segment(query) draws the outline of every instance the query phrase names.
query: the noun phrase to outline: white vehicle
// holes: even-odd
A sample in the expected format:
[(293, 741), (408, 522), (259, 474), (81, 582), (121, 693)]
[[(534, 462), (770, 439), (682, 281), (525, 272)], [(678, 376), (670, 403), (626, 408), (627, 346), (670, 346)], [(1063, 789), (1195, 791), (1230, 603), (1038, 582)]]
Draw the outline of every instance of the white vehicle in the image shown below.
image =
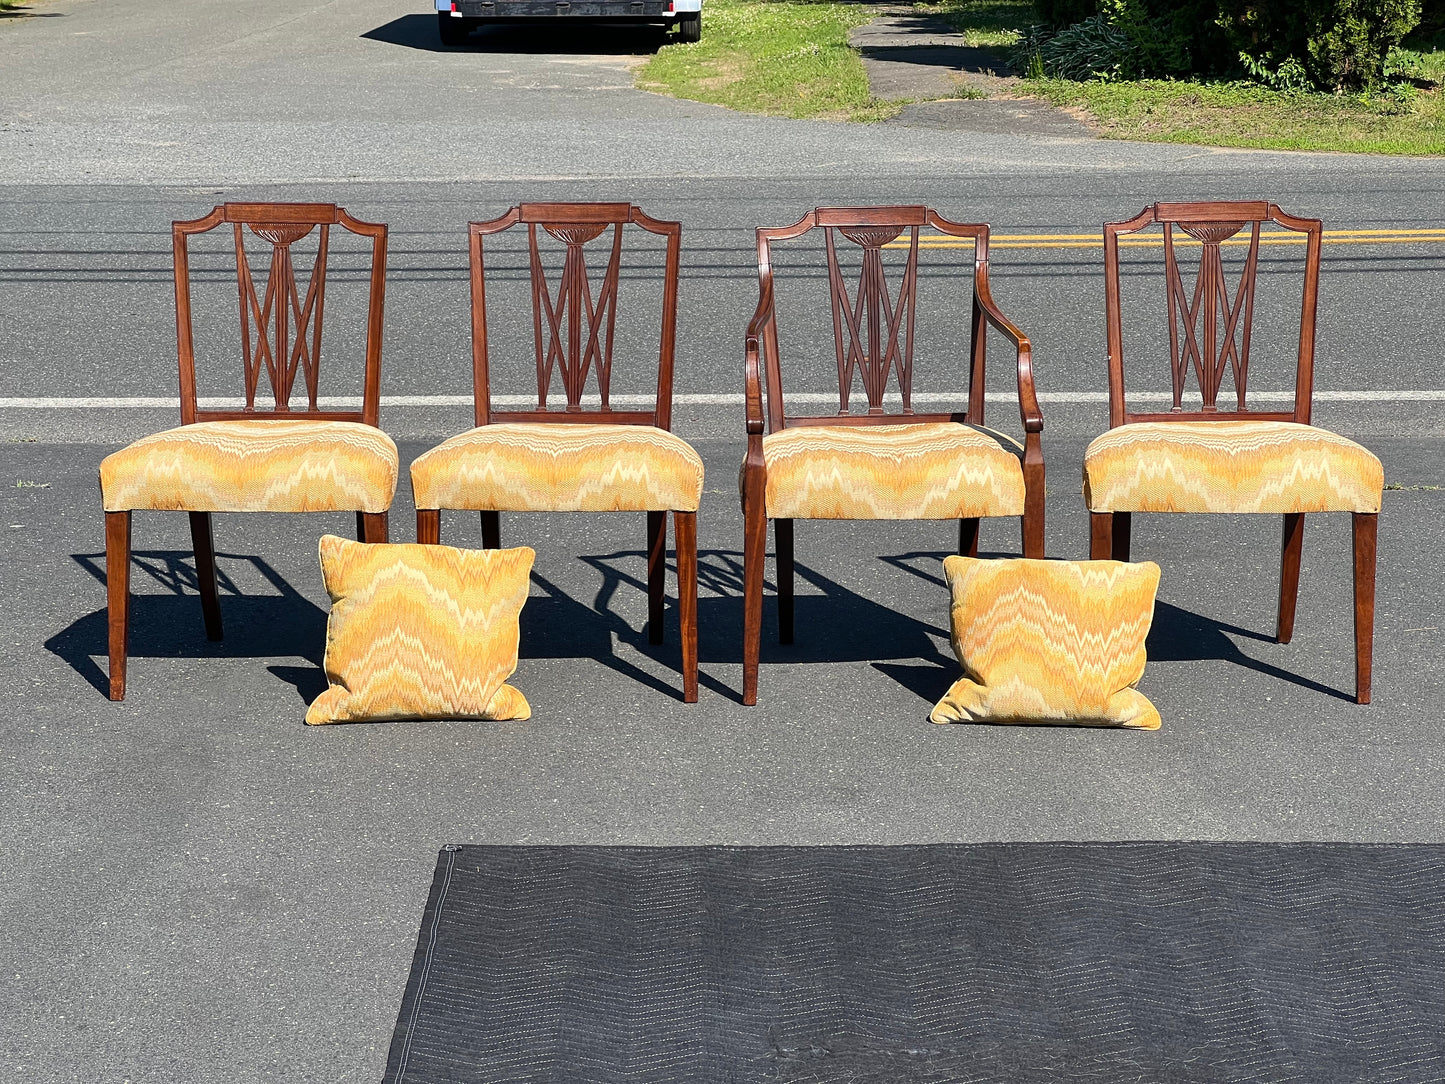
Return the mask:
[(472, 31), (486, 23), (533, 22), (572, 20), (659, 25), (670, 27), (680, 42), (691, 43), (700, 41), (702, 0), (435, 0), (440, 38), (443, 46), (454, 47), (463, 45)]

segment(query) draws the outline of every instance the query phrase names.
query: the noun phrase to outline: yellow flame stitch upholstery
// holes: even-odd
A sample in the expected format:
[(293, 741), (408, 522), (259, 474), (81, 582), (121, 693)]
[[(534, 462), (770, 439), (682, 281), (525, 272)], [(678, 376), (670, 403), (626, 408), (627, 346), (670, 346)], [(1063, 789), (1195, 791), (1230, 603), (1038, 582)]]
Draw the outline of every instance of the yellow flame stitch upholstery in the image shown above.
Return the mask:
[(324, 667), (330, 686), (309, 706), (306, 723), (432, 718), (527, 719), (531, 710), (521, 692), (504, 683), (517, 667), (520, 612), (527, 598), (534, 551), (529, 548), (477, 551), (432, 545), (363, 544), (327, 534), (320, 541), (320, 562), (331, 604)]
[(1299, 513), (1338, 511), (1376, 513), (1380, 510), (1384, 478), (1382, 464), (1369, 450), (1341, 436), (1314, 427), (1290, 422), (1226, 421), (1125, 424), (1093, 440), (1084, 459), (1084, 501), (1092, 512)]
[(703, 487), (703, 462), (695, 450), (678, 436), (651, 426), (578, 423), (498, 423), (475, 428), (448, 440), (417, 458), (410, 467), (416, 508), (515, 511), (697, 511)]
[(396, 445), (383, 431), (368, 425), (344, 421), (263, 419), (196, 423), (148, 436), (103, 459), (100, 472), (105, 511), (164, 510), (251, 512), (388, 511), (395, 489), (399, 466)]
[(870, 426), (801, 426), (766, 435), (763, 442), (766, 477), (765, 509), (768, 517), (810, 519), (936, 519), (1023, 515), (1025, 494), (1020, 445), (1003, 434), (954, 422)]
[(1133, 687), (1143, 675), (1146, 660), (1145, 640), (1150, 627), (1161, 569), (1151, 562), (1134, 564), (1110, 561), (1066, 562), (1021, 559), (982, 560), (951, 555), (943, 564), (951, 593), (951, 628), (953, 647), (966, 672), (930, 713), (932, 722), (1028, 722), (1090, 724), (1154, 730), (1160, 726), (1160, 716), (1150, 701)]

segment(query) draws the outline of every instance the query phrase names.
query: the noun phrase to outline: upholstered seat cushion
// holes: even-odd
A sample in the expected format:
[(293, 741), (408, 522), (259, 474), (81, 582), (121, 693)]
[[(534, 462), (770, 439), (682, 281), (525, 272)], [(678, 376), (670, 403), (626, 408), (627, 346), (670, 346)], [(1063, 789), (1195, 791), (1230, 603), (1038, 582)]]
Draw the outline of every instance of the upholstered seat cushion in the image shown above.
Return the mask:
[(1336, 511), (1376, 513), (1380, 510), (1384, 480), (1382, 464), (1369, 450), (1341, 436), (1310, 426), (1289, 422), (1251, 421), (1133, 423), (1113, 429), (1092, 441), (1083, 460), (1085, 505), (1093, 512), (1302, 513)]
[(434, 545), (365, 544), (329, 535), (322, 537), (319, 552), (324, 581), (332, 601), (323, 666), (330, 686), (310, 706), (305, 721), (311, 725), (347, 721), (438, 718), (527, 719), (531, 711), (521, 691), (506, 683), (518, 662), (519, 616), (527, 598), (534, 551), (529, 548), (477, 551)]
[(951, 595), (951, 643), (966, 674), (941, 699), (929, 717), (936, 723), (968, 722), (1093, 724), (1156, 730), (1161, 718), (1151, 702), (1133, 687), (1144, 674), (1147, 641), (1161, 569), (1155, 564), (1104, 561), (982, 560), (951, 555), (943, 564)]
[(678, 436), (651, 426), (578, 423), (500, 423), (478, 427), (446, 441), (412, 461), (411, 476), (416, 508), (511, 511), (697, 511), (703, 486), (703, 462), (695, 450)]
[(103, 459), (99, 473), (105, 511), (170, 510), (229, 512), (288, 512), (357, 511), (379, 513), (389, 510), (399, 470), (397, 447), (385, 433), (373, 426), (345, 421), (251, 419), (196, 423), (148, 436)]
[(1008, 437), (988, 429), (956, 423), (917, 423), (868, 426), (798, 426), (767, 435), (762, 442), (766, 469), (766, 514), (774, 518), (825, 519), (937, 519), (1023, 515), (1025, 494), (1020, 445)]

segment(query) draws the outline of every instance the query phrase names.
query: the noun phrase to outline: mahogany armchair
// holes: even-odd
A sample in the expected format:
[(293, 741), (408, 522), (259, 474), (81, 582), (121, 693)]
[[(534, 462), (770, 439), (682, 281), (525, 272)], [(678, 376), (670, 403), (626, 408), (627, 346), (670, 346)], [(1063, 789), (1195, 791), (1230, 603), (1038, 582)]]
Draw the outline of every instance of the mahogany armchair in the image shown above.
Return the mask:
[[(746, 457), (740, 478), (744, 520), (744, 704), (756, 704), (767, 520), (774, 520), (780, 643), (793, 642), (794, 519), (957, 519), (960, 553), (976, 555), (980, 517), (1021, 516), (1025, 557), (1044, 556), (1044, 465), (1041, 446), (1043, 422), (1034, 388), (1030, 340), (994, 305), (988, 281), (988, 225), (955, 223), (922, 206), (815, 209), (790, 226), (757, 230), (760, 298), (746, 335)], [(974, 245), (967, 406), (963, 413), (916, 413), (912, 404), (915, 306), (918, 280), (920, 230), (926, 227), (952, 237), (972, 239)], [(800, 416), (785, 411), (771, 246), (801, 237), (815, 228), (823, 229), (840, 401), (836, 415)], [(1024, 444), (984, 426), (986, 333), (993, 326), (1014, 346)], [(839, 236), (861, 250), (861, 273), (852, 297), (838, 255)], [(905, 248), (901, 281), (896, 294), (888, 283), (883, 247)], [(867, 403), (866, 412), (850, 412), (854, 380), (861, 380)], [(884, 408), (885, 392), (895, 376), (902, 404), (898, 411)]]
[[(356, 512), (358, 535), (365, 541), (384, 541), (398, 470), (397, 447), (379, 428), (380, 368), (387, 232), (385, 225), (362, 222), (333, 204), (226, 203), (198, 220), (174, 222), (172, 232), (182, 426), (144, 438), (107, 457), (99, 467), (106, 529), (111, 700), (124, 699), (127, 663), (131, 513), (142, 510), (188, 511), (206, 634), (213, 641), (222, 637), (211, 522), (212, 512)], [(239, 409), (201, 409), (197, 391), (188, 240), (224, 225), (231, 227), (239, 295), (244, 401)], [(361, 410), (322, 410), (318, 395), (330, 230), (334, 226), (370, 240), (370, 271)], [(271, 246), (269, 274), (259, 297), (245, 246), (247, 231)], [(317, 248), (304, 293), (298, 286), (292, 246), (319, 230)], [(273, 403), (271, 409), (256, 409), (261, 373), (268, 377)], [(290, 400), (298, 374), (304, 376), (306, 404), (297, 408)]]
[[(1110, 430), (1090, 444), (1084, 460), (1084, 497), (1091, 516), (1091, 555), (1096, 559), (1129, 560), (1131, 515), (1135, 512), (1282, 514), (1283, 532), (1276, 640), (1287, 644), (1294, 626), (1305, 514), (1317, 512), (1350, 512), (1353, 520), (1356, 701), (1370, 702), (1377, 526), (1384, 480), (1380, 461), (1364, 447), (1310, 424), (1322, 224), (1319, 220), (1294, 217), (1265, 201), (1158, 203), (1129, 220), (1104, 227)], [(1125, 395), (1119, 239), (1162, 226), (1172, 377), (1172, 406), (1167, 413), (1131, 411)], [(1261, 241), (1293, 240), (1302, 235), (1306, 246), (1292, 410), (1255, 411), (1245, 406)], [(1200, 248), (1199, 274), (1191, 291), (1180, 268), (1176, 244)], [(1232, 299), (1222, 244), (1245, 249)], [(1202, 400), (1198, 409), (1184, 409), (1184, 388), (1192, 372)], [(1226, 373), (1233, 379), (1235, 408), (1221, 407), (1218, 400)]]
[[(439, 543), (442, 509), (480, 511), (484, 547), (499, 547), (501, 511), (646, 511), (650, 643), (662, 643), (667, 513), (672, 512), (675, 527), (684, 700), (695, 703), (698, 695), (696, 515), (702, 491), (704, 465), (695, 450), (670, 431), (681, 224), (654, 219), (627, 203), (523, 203), (496, 219), (469, 225), (475, 427), (426, 452), (411, 464), (419, 543)], [(537, 409), (499, 411), (492, 406), (484, 238), (519, 225), (526, 228), (531, 285), (537, 396)], [(617, 410), (610, 404), (614, 338), (624, 230), (629, 224), (666, 239), (655, 398), (650, 409)], [(593, 292), (585, 246), (601, 237), (608, 253), (601, 284)], [(542, 234), (564, 246), (559, 282), (550, 283), (543, 265)], [(582, 401), (589, 374), (594, 378), (601, 405), (585, 409)], [(548, 403), (554, 372), (560, 376), (566, 404), (559, 408)]]

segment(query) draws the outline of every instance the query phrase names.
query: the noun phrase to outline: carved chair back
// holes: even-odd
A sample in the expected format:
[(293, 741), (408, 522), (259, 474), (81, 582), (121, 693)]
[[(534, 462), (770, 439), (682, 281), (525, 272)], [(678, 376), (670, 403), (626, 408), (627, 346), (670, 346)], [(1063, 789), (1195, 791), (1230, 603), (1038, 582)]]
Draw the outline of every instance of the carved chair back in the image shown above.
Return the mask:
[[(522, 203), (495, 220), (469, 224), (471, 279), (475, 418), (478, 426), (496, 422), (580, 422), (651, 425), (668, 430), (671, 416), (681, 223), (654, 219), (628, 203)], [(491, 406), (484, 238), (519, 225), (526, 228), (536, 369), (537, 409), (497, 411)], [(624, 230), (629, 224), (666, 239), (656, 396), (651, 410), (614, 410), (611, 404), (611, 382)], [(544, 236), (565, 246), (560, 274), (550, 281), (543, 265)], [(600, 283), (595, 285), (586, 247), (595, 240), (604, 254)], [(591, 375), (601, 406), (585, 409), (582, 402)], [(549, 402), (555, 375), (560, 381), (565, 403), (560, 411)]]
[[(1154, 204), (1129, 221), (1104, 225), (1108, 359), (1111, 427), (1142, 421), (1200, 420), (1281, 420), (1310, 423), (1316, 311), (1323, 223), (1316, 219), (1297, 218), (1262, 200)], [(1278, 231), (1261, 235), (1266, 222), (1291, 236), (1303, 234), (1306, 246), (1294, 403), (1291, 412), (1249, 410), (1246, 397), (1260, 248), (1263, 239), (1281, 236)], [(1139, 413), (1128, 411), (1125, 399), (1119, 241), (1156, 225), (1162, 225), (1172, 377), (1172, 407), (1169, 412)], [(1200, 260), (1192, 288), (1178, 260), (1177, 245), (1200, 246)], [(1242, 270), (1231, 286), (1220, 246), (1246, 247)], [(1236, 409), (1221, 411), (1217, 401), (1226, 372), (1233, 378)], [(1201, 409), (1185, 411), (1181, 403), (1191, 372), (1202, 399)]]
[[(962, 420), (981, 425), (984, 410), (985, 318), (978, 296), (987, 297), (988, 225), (953, 223), (923, 205), (860, 208), (821, 208), (808, 212), (793, 226), (757, 229), (760, 302), (749, 338), (759, 334), (764, 356), (766, 411), (769, 432), (800, 425), (861, 425), (960, 420), (960, 414), (918, 414), (912, 407), (913, 365), (920, 234), (924, 226), (953, 237), (973, 239), (974, 247), (974, 294), (968, 411)], [(775, 296), (772, 244), (798, 238), (814, 229), (823, 229), (840, 402), (835, 415), (788, 415), (783, 397)], [(850, 284), (840, 261), (840, 239), (861, 250), (861, 268), (856, 283)], [(883, 256), (884, 247), (905, 249), (896, 290), (889, 282)], [(902, 409), (891, 412), (883, 403), (890, 384), (896, 382)], [(866, 413), (852, 413), (853, 392), (859, 382), (866, 400)]]
[[(387, 237), (387, 226), (360, 221), (333, 204), (271, 203), (225, 203), (199, 219), (172, 223), (182, 423), (233, 419), (315, 419), (357, 421), (374, 426), (379, 422), (380, 365)], [(239, 297), (245, 401), (242, 410), (203, 410), (198, 407), (188, 240), (224, 225), (232, 226)], [(370, 272), (362, 402), (360, 411), (321, 409), (318, 403), (320, 359), (331, 226), (371, 239)], [(271, 246), (269, 270), (263, 291), (258, 291), (246, 250), (248, 234)], [(293, 258), (293, 246), (319, 229), (317, 247), (303, 293)], [(262, 372), (268, 377), (272, 410), (255, 410)], [(290, 402), (298, 374), (305, 379), (306, 406), (298, 408)]]

